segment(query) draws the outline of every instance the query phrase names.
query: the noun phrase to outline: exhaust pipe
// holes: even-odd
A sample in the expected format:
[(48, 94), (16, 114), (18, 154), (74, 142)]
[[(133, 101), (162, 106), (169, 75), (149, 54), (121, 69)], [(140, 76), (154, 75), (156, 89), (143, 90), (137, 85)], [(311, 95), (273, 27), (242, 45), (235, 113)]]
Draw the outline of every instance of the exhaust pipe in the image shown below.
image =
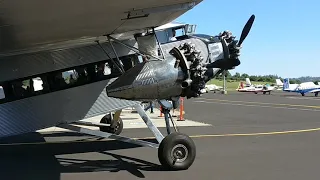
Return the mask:
[(188, 78), (189, 79), (187, 79), (181, 83), (181, 86), (182, 88), (186, 88), (190, 86), (192, 82), (192, 80)]

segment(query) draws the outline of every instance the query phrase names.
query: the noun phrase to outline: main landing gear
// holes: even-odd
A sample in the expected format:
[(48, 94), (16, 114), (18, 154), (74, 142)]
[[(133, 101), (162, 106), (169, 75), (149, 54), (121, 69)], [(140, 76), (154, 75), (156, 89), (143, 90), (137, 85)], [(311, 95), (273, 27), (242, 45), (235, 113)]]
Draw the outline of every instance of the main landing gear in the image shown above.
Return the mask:
[[(67, 129), (81, 133), (92, 135), (105, 138), (113, 139), (146, 147), (158, 148), (158, 157), (159, 161), (163, 167), (167, 170), (185, 170), (189, 168), (193, 163), (195, 159), (196, 155), (196, 147), (192, 139), (188, 136), (184, 134), (179, 132), (171, 116), (170, 111), (173, 108), (171, 103), (164, 100), (158, 101), (162, 107), (163, 113), (165, 117), (166, 126), (168, 135), (164, 137), (145, 112), (139, 102), (134, 107), (149, 129), (154, 135), (158, 143), (154, 143), (146, 141), (133, 139), (119, 135), (123, 129), (123, 123), (120, 117), (121, 110), (116, 111), (112, 116), (108, 114), (101, 119), (100, 123), (91, 123), (79, 121), (75, 123), (71, 124), (62, 124), (58, 126), (62, 128)], [(99, 130), (94, 130), (87, 128), (76, 126), (74, 126), (78, 124), (79, 125), (99, 127)], [(171, 133), (170, 120), (175, 131)]]
[[(164, 100), (159, 101), (159, 103), (163, 108), (162, 108), (166, 123), (167, 132), (168, 134), (161, 142), (158, 151), (158, 157), (161, 164), (168, 169), (175, 170), (184, 170), (189, 168), (193, 163), (195, 159), (196, 153), (196, 148), (194, 143), (192, 139), (188, 136), (182, 133), (179, 133), (177, 128), (171, 116), (170, 111), (173, 107), (172, 104)], [(176, 132), (171, 133), (170, 124), (170, 119)]]
[(175, 132), (175, 133), (170, 134), (166, 137), (163, 140), (160, 144), (158, 151), (158, 157), (161, 164), (165, 167), (169, 169), (178, 170), (182, 170), (187, 169), (193, 164), (196, 154), (196, 150), (195, 145), (191, 138), (184, 134)]

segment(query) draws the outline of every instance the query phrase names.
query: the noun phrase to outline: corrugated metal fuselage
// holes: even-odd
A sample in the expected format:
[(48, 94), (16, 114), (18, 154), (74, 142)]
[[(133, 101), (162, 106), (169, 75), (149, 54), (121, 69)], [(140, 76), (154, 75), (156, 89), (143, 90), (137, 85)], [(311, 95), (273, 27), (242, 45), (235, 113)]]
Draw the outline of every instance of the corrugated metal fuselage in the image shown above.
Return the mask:
[[(49, 127), (51, 127), (63, 122), (72, 122), (98, 115), (105, 114), (109, 112), (113, 112), (118, 109), (133, 106), (137, 101), (124, 100), (108, 97), (106, 93), (106, 86), (117, 78), (95, 82), (84, 85), (45, 94), (38, 95), (31, 97), (0, 104), (0, 137), (30, 132)], [(91, 45), (87, 46), (78, 47), (55, 51), (46, 51), (42, 53), (47, 55), (37, 58), (30, 58), (30, 55), (21, 55), (12, 57), (10, 66), (15, 69), (19, 69), (19, 71), (12, 72), (7, 70), (5, 74), (1, 71), (4, 76), (0, 76), (2, 81), (7, 77), (11, 77), (7, 80), (28, 76), (35, 76), (43, 71), (47, 72), (54, 71), (63, 67), (70, 67), (105, 60), (106, 56), (99, 49), (97, 45)], [(162, 45), (162, 48), (168, 58), (172, 59), (168, 53), (173, 47), (176, 47), (186, 42), (191, 42), (197, 46), (206, 61), (209, 56), (208, 50), (205, 43), (200, 40), (195, 38), (173, 42)], [(128, 55), (128, 50), (124, 50), (119, 47), (116, 51), (123, 56)], [(52, 56), (54, 52), (55, 57), (59, 57), (59, 61), (53, 61)], [(29, 62), (20, 67), (24, 60)], [(107, 44), (103, 44), (106, 48), (110, 48)], [(80, 57), (81, 61), (75, 61)], [(38, 52), (34, 57), (39, 56)], [(55, 64), (55, 66), (50, 66), (50, 64)], [(130, 50), (130, 54), (134, 54)]]

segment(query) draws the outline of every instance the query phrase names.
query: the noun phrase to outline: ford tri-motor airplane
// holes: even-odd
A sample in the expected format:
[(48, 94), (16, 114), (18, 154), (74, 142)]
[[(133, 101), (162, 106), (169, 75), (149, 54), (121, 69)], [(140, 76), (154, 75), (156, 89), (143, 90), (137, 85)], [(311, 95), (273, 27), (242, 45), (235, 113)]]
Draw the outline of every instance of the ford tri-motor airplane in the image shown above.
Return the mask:
[[(83, 133), (132, 143), (149, 147), (158, 148), (158, 157), (161, 164), (165, 167), (176, 170), (187, 169), (192, 165), (196, 155), (196, 148), (191, 138), (184, 134), (177, 132), (171, 132), (169, 122), (171, 118), (169, 112), (172, 107), (168, 101), (175, 101), (180, 97), (194, 98), (199, 97), (203, 88), (208, 81), (225, 70), (232, 69), (240, 64), (239, 58), (241, 45), (251, 29), (255, 16), (251, 16), (244, 28), (239, 40), (235, 40), (230, 31), (224, 31), (216, 36), (189, 34), (177, 37), (175, 41), (160, 44), (155, 33), (155, 28), (170, 22), (183, 14), (198, 4), (202, 0), (164, 0), (160, 1), (150, 0), (119, 0), (115, 1), (107, 0), (101, 1), (69, 0), (43, 1), (39, 0), (27, 1), (17, 0), (11, 1), (5, 0), (0, 2), (1, 11), (0, 16), (0, 85), (4, 95), (0, 100), (0, 137), (6, 137), (31, 132), (50, 127), (55, 126)], [(134, 107), (154, 135), (159, 144), (120, 136), (123, 127), (123, 123), (120, 117), (121, 110), (128, 107)], [(151, 101), (156, 99), (163, 106), (168, 135), (164, 136), (152, 122), (140, 105), (140, 101)], [(100, 123), (86, 123), (79, 120), (104, 114)], [(76, 124), (100, 127), (99, 131), (76, 126)]]
[(317, 98), (319, 91), (320, 93), (320, 85), (316, 85), (315, 83), (311, 82), (304, 82), (300, 84), (290, 84), (289, 78), (285, 78), (283, 84), (283, 91), (290, 92), (294, 92), (299, 93), (303, 96), (305, 96), (306, 93), (314, 93), (314, 94)]

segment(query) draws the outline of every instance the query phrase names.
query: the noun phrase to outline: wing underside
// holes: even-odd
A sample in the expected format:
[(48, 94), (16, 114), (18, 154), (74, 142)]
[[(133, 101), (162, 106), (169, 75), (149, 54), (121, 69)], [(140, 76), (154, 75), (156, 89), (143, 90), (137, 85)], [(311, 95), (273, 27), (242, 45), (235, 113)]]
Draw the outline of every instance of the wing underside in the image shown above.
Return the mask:
[(31, 0), (4, 0), (0, 2), (0, 54), (7, 52), (16, 51), (20, 49), (27, 49), (36, 46), (47, 46), (58, 42), (67, 41), (83, 38), (90, 38), (100, 36), (107, 34), (120, 33), (142, 29), (148, 27), (155, 27), (169, 22), (175, 19), (203, 0), (118, 0), (98, 0), (94, 1), (78, 0), (57, 0), (53, 1)]

